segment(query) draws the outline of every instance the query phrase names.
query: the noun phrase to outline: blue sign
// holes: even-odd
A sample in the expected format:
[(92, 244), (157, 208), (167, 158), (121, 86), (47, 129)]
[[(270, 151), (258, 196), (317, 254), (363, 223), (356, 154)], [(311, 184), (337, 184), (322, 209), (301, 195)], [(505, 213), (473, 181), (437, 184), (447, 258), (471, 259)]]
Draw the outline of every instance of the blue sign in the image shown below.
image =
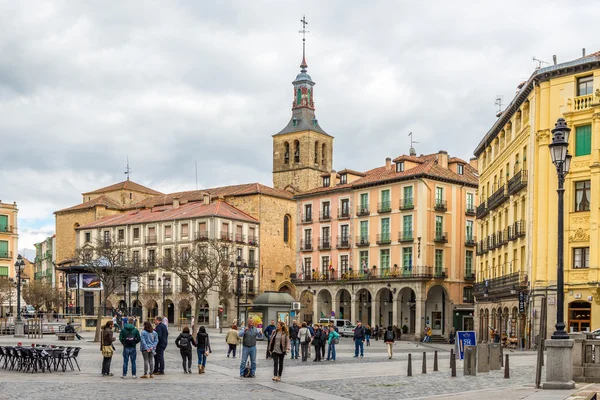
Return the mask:
[(464, 360), (464, 354), (465, 346), (476, 346), (476, 336), (475, 331), (457, 331), (456, 334), (456, 354), (460, 356), (460, 360)]

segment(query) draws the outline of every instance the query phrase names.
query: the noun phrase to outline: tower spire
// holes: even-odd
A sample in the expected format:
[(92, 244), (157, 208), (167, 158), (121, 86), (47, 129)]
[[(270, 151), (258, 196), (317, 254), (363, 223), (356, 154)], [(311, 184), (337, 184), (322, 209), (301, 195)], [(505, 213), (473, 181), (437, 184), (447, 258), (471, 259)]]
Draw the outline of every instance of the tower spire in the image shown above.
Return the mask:
[(310, 31), (306, 30), (306, 26), (308, 23), (306, 20), (305, 15), (302, 16), (304, 17), (300, 20), (302, 24), (303, 28), (303, 29), (298, 32), (303, 34), (303, 39), (302, 37), (303, 45), (303, 51), (302, 62), (300, 66), (301, 68), (301, 72), (305, 73), (308, 66), (306, 62), (305, 55), (305, 51), (306, 33), (310, 33)]

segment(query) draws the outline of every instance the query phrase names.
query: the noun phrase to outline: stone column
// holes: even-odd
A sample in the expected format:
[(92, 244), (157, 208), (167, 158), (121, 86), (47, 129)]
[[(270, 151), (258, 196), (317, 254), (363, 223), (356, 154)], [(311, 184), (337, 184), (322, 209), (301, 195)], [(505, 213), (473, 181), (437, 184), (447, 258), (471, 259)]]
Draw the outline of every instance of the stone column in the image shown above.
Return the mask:
[(367, 323), (371, 325), (372, 326), (376, 326), (374, 325), (379, 324), (379, 316), (380, 308), (381, 304), (380, 304), (378, 299), (373, 298), (371, 302), (371, 321), (364, 322), (365, 324)]
[(350, 304), (351, 322), (354, 324), (356, 322), (357, 318), (357, 305), (356, 296), (352, 295), (351, 294)]
[(453, 327), (453, 322), (454, 318), (453, 311), (453, 303), (450, 299), (446, 299), (444, 303), (444, 308), (445, 306), (444, 313), (445, 318), (444, 321), (444, 329), (443, 336), (448, 339), (450, 331)]
[(546, 339), (545, 344), (547, 350), (546, 373), (546, 381), (542, 385), (542, 389), (572, 389), (576, 386), (573, 380), (573, 353), (574, 339)]
[[(335, 318), (340, 318), (339, 315), (339, 302), (333, 297), (331, 302), (332, 310), (333, 311), (335, 312)], [(331, 318), (331, 314), (327, 317)]]
[(392, 325), (396, 325), (398, 329), (402, 329), (402, 323), (399, 310), (399, 296), (394, 296), (392, 303), (392, 309), (393, 317), (392, 322), (391, 320)]
[(313, 324), (318, 322), (320, 318), (320, 316), (318, 313), (318, 297), (317, 295), (313, 295)]
[(420, 341), (425, 327), (425, 314), (426, 310), (425, 303), (425, 299), (417, 298), (415, 308), (415, 340)]

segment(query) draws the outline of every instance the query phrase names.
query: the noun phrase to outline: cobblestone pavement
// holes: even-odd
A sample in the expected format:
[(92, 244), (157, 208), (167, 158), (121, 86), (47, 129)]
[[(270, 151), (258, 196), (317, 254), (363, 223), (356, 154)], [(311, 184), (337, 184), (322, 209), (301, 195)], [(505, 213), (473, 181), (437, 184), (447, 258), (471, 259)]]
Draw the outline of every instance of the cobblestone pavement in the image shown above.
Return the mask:
[[(100, 376), (101, 358), (98, 344), (90, 341), (66, 342), (67, 345), (82, 347), (79, 360), (82, 371), (25, 374), (20, 372), (0, 370), (0, 400), (22, 398), (30, 400), (76, 398), (84, 399), (115, 398), (139, 396), (142, 391), (155, 397), (178, 398), (204, 397), (222, 399), (244, 396), (250, 399), (273, 399), (291, 395), (298, 399), (313, 399), (326, 397), (332, 400), (344, 398), (352, 399), (373, 398), (385, 399), (406, 398), (414, 399), (491, 388), (506, 388), (532, 384), (534, 380), (535, 354), (530, 352), (511, 352), (511, 379), (503, 379), (503, 371), (496, 371), (471, 377), (463, 377), (459, 366), (458, 377), (451, 379), (449, 367), (449, 344), (425, 345), (412, 342), (398, 342), (395, 347), (394, 359), (389, 360), (383, 343), (374, 341), (365, 350), (365, 358), (353, 358), (354, 351), (352, 339), (342, 339), (337, 348), (337, 361), (317, 363), (286, 359), (282, 382), (272, 382), (272, 361), (265, 359), (266, 342), (258, 342), (257, 379), (239, 379), (240, 358), (226, 358), (225, 334), (210, 330), (213, 352), (208, 358), (206, 374), (183, 374), (179, 352), (173, 343), (178, 333), (173, 330), (170, 334), (166, 357), (166, 374), (151, 380), (118, 379), (122, 371), (122, 347), (118, 343), (111, 370), (116, 376), (108, 378)], [(12, 345), (21, 340), (25, 346), (32, 343), (65, 344), (52, 337), (34, 340), (0, 336), (0, 345)], [(413, 354), (413, 378), (406, 377), (407, 353)], [(422, 351), (427, 353), (428, 374), (421, 374)], [(433, 372), (433, 353), (437, 349), (440, 372)], [(137, 364), (138, 377), (143, 374), (143, 359), (138, 352)], [(92, 333), (85, 333), (84, 337), (91, 339)]]

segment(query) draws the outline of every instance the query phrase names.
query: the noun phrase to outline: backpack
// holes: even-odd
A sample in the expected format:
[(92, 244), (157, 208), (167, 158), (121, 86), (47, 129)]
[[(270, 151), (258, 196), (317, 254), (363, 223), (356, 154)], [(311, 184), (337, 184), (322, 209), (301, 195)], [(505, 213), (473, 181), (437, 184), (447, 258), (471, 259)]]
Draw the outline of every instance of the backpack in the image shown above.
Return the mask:
[(125, 338), (125, 345), (128, 346), (135, 346), (136, 342), (135, 333), (134, 335), (134, 330), (129, 330), (126, 337)]
[(188, 349), (191, 347), (190, 344), (189, 337), (187, 336), (181, 336), (180, 339), (179, 343), (181, 348)]
[(384, 340), (387, 341), (393, 341), (394, 339), (394, 335), (392, 331), (388, 330), (387, 330), (385, 334)]

